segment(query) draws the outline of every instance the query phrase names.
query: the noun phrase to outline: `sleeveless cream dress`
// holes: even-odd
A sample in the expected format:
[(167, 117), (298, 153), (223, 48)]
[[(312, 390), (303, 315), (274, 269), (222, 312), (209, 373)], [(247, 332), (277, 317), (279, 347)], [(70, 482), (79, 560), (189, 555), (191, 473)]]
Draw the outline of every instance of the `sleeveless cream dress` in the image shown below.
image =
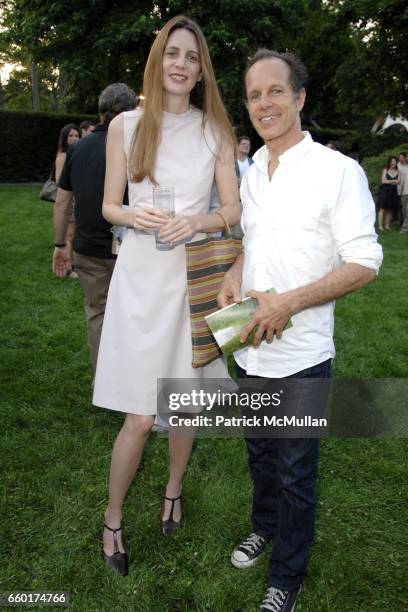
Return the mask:
[[(225, 360), (220, 358), (201, 368), (193, 369), (191, 365), (192, 357), (191, 332), (186, 280), (186, 262), (184, 245), (179, 245), (169, 251), (157, 251), (154, 234), (128, 229), (120, 249), (110, 286), (99, 351), (93, 398), (94, 405), (113, 410), (142, 415), (155, 415), (157, 411), (157, 378), (229, 378)], [(189, 215), (208, 212), (216, 158), (219, 147), (216, 136), (208, 125), (203, 131), (201, 111), (191, 107), (186, 113), (177, 115), (163, 112), (161, 137), (156, 161), (155, 178), (159, 185), (175, 187), (175, 212)], [(144, 207), (153, 205), (152, 190), (154, 185), (147, 179), (140, 183), (128, 182), (130, 207)], [(141, 115), (141, 111), (123, 112), (125, 153), (127, 157), (133, 132)], [(193, 240), (201, 240), (206, 234), (197, 234)]]

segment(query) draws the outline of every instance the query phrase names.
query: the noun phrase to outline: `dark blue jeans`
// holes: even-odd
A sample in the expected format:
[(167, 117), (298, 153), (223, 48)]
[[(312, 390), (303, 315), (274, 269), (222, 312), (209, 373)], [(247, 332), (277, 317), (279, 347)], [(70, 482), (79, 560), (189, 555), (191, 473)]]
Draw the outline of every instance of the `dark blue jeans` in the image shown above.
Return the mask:
[[(295, 589), (300, 586), (306, 574), (306, 569), (311, 547), (313, 542), (317, 496), (317, 484), (319, 439), (285, 438), (280, 439), (260, 438), (245, 438), (249, 459), (249, 467), (253, 483), (253, 495), (252, 520), (254, 531), (269, 540), (275, 539), (269, 563), (268, 585), (287, 590)], [(329, 378), (331, 374), (331, 359), (327, 361), (299, 372), (287, 378)], [(237, 365), (237, 373), (240, 378), (256, 378), (249, 375)]]

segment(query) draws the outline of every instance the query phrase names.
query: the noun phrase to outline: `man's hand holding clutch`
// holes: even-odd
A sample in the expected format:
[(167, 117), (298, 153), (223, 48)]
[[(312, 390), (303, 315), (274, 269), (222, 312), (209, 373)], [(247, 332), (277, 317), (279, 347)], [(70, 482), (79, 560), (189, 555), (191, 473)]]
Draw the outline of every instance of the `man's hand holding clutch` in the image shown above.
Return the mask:
[(244, 342), (254, 327), (258, 326), (254, 339), (253, 346), (258, 347), (264, 338), (270, 344), (273, 340), (274, 334), (280, 340), (282, 333), (292, 314), (291, 308), (289, 302), (285, 294), (274, 294), (252, 290), (245, 295), (254, 298), (258, 301), (258, 307), (250, 321), (242, 329), (240, 336), (240, 342)]

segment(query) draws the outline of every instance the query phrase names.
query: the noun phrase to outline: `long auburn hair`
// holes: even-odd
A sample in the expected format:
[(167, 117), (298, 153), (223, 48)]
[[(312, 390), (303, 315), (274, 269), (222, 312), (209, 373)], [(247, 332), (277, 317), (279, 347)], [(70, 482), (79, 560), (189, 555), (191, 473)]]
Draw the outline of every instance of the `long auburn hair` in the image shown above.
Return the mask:
[(129, 166), (131, 181), (140, 182), (147, 176), (153, 184), (157, 184), (154, 177), (154, 168), (159, 140), (164, 102), (162, 61), (164, 53), (170, 34), (177, 29), (185, 28), (195, 36), (197, 42), (202, 75), (202, 81), (197, 83), (190, 95), (191, 100), (197, 108), (201, 109), (203, 113), (203, 130), (207, 120), (218, 129), (222, 137), (229, 141), (234, 151), (236, 139), (219, 92), (206, 40), (200, 28), (193, 20), (181, 15), (173, 18), (160, 30), (151, 48), (144, 72), (142, 105), (143, 113), (133, 136), (130, 149)]

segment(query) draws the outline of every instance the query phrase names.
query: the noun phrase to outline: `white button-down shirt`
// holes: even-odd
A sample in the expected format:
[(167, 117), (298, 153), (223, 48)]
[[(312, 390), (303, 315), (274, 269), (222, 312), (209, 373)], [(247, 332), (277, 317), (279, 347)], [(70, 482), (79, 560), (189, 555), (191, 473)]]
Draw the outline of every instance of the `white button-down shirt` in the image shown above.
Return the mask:
[[(268, 174), (269, 153), (264, 145), (254, 156), (254, 163), (245, 173), (241, 186), (241, 198), (243, 205), (242, 225), (244, 233), (244, 258), (242, 295), (252, 289), (263, 291), (273, 287), (280, 293), (306, 285), (320, 279), (343, 263), (354, 262), (378, 272), (382, 259), (382, 248), (377, 242), (377, 235), (374, 230), (375, 208), (364, 172), (354, 160), (317, 143), (305, 131), (303, 140), (279, 157), (279, 163), (270, 181)], [(264, 342), (256, 350), (252, 347), (239, 350), (234, 354), (238, 364), (250, 374), (268, 377), (285, 377), (334, 357), (335, 353), (333, 339), (334, 317), (334, 301), (303, 310), (292, 317), (293, 327), (284, 331), (280, 340), (275, 337), (271, 345)]]
[(397, 189), (398, 195), (408, 195), (408, 163), (404, 164), (398, 163), (398, 167), (400, 179), (400, 183), (397, 185)]

